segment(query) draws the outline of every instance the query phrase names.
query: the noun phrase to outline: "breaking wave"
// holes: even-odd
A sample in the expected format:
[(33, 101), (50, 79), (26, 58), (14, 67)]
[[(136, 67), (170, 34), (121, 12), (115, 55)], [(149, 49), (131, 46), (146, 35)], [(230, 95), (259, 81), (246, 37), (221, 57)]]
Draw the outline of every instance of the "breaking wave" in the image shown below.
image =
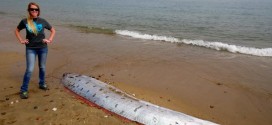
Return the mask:
[(229, 44), (220, 42), (215, 42), (200, 40), (195, 40), (183, 39), (181, 40), (177, 38), (173, 37), (164, 36), (154, 35), (144, 34), (139, 32), (124, 30), (115, 30), (115, 33), (120, 35), (127, 36), (135, 38), (148, 40), (163, 41), (173, 43), (185, 43), (183, 44), (193, 45), (197, 46), (204, 47), (216, 50), (223, 50), (234, 53), (238, 53), (251, 55), (258, 56), (263, 56), (272, 57), (272, 48), (262, 48), (246, 47), (242, 46), (234, 45)]

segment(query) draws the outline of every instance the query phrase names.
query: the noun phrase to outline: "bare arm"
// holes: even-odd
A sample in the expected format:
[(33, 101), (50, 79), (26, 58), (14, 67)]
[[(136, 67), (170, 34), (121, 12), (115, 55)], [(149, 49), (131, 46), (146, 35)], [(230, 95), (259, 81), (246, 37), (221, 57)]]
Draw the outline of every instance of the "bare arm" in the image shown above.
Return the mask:
[(47, 43), (51, 43), (53, 40), (55, 35), (55, 31), (56, 32), (54, 28), (52, 27), (50, 31), (51, 32), (49, 38), (47, 39), (42, 40)]
[(28, 39), (22, 39), (20, 32), (21, 31), (17, 28), (16, 27), (15, 34), (18, 40), (21, 44), (28, 44), (28, 42), (29, 44)]

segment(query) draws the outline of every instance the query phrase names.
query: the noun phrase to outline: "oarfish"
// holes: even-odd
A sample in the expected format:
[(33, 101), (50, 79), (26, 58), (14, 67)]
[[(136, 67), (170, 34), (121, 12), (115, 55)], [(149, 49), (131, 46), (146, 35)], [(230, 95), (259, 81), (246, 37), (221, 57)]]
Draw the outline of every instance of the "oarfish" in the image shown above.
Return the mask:
[(108, 84), (88, 76), (70, 73), (63, 74), (62, 82), (65, 87), (89, 101), (109, 111), (119, 115), (128, 119), (142, 124), (153, 125), (216, 125), (216, 123), (204, 120), (179, 112), (156, 105), (136, 98)]

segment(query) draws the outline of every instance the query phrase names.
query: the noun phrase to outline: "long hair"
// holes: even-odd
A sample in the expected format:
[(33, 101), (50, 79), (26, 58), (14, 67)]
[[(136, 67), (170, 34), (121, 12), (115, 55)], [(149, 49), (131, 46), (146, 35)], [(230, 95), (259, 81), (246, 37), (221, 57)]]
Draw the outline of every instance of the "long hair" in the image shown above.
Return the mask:
[(33, 20), (33, 19), (30, 14), (30, 9), (31, 5), (35, 5), (39, 10), (38, 13), (38, 17), (40, 14), (40, 10), (41, 12), (39, 5), (38, 4), (34, 2), (30, 2), (28, 5), (28, 10), (27, 8), (28, 13), (27, 22), (29, 27), (37, 37), (38, 32), (37, 29), (37, 28), (34, 23)]

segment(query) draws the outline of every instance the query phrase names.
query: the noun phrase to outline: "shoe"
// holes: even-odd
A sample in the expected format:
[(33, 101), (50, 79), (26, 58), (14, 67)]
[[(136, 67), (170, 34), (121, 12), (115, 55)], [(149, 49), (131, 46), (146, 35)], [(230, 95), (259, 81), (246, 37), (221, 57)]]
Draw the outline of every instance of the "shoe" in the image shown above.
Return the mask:
[(28, 92), (26, 91), (24, 92), (20, 92), (20, 98), (23, 99), (27, 99), (28, 97)]
[(48, 90), (49, 90), (49, 89), (46, 84), (42, 84), (44, 85), (40, 85), (39, 88), (39, 89), (46, 90), (44, 91)]

